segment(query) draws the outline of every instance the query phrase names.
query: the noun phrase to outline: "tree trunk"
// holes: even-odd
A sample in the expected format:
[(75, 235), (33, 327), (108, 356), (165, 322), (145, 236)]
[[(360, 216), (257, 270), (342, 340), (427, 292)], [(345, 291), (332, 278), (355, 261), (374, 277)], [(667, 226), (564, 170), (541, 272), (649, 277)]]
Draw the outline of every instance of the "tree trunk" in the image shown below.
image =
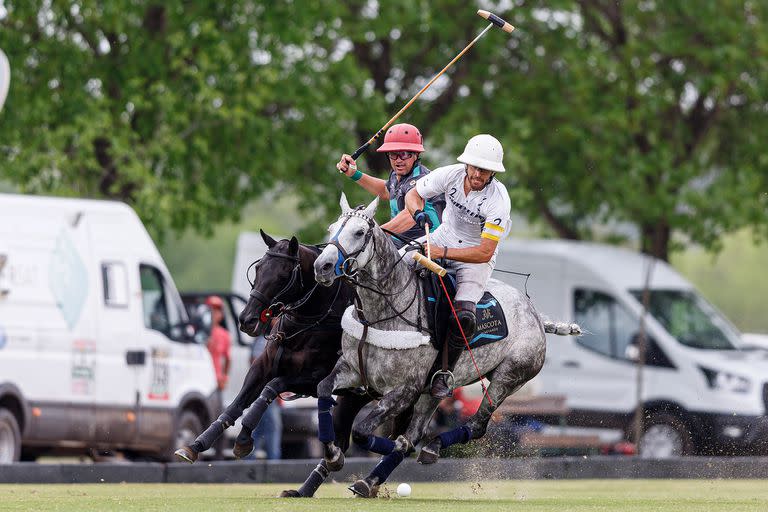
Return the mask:
[(641, 224), (641, 231), (642, 235), (641, 244), (642, 252), (650, 255), (667, 262), (669, 261), (669, 250), (671, 231), (669, 224), (666, 220), (661, 220), (655, 223)]

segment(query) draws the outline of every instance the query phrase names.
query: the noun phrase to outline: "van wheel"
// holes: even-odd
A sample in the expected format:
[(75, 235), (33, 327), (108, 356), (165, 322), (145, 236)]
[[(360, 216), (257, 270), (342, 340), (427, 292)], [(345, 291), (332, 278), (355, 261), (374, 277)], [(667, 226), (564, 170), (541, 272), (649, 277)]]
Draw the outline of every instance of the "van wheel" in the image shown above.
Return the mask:
[(0, 464), (6, 464), (16, 462), (20, 459), (21, 453), (21, 434), (18, 422), (15, 416), (9, 411), (5, 409), (0, 409)]
[(191, 445), (202, 431), (202, 423), (197, 414), (190, 410), (183, 410), (179, 416), (176, 425), (172, 446), (170, 450), (165, 456), (166, 461), (171, 461), (176, 460), (173, 455), (176, 450), (185, 446)]
[(662, 459), (693, 454), (693, 445), (688, 427), (680, 418), (672, 414), (664, 412), (654, 412), (645, 420), (643, 433), (639, 442), (638, 452), (642, 458), (655, 458)]

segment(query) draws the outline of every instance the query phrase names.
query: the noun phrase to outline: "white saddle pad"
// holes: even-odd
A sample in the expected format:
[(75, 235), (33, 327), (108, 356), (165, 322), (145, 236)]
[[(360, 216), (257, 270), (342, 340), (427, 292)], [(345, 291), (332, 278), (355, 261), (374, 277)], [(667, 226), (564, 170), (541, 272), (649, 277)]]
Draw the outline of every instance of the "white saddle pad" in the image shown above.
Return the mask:
[[(415, 348), (430, 343), (430, 337), (420, 332), (414, 331), (387, 331), (368, 327), (366, 342), (372, 345), (383, 348), (401, 350)], [(349, 335), (356, 339), (361, 340), (363, 333), (363, 326), (361, 322), (354, 317), (354, 306), (349, 306), (345, 311), (341, 321), (342, 329)]]

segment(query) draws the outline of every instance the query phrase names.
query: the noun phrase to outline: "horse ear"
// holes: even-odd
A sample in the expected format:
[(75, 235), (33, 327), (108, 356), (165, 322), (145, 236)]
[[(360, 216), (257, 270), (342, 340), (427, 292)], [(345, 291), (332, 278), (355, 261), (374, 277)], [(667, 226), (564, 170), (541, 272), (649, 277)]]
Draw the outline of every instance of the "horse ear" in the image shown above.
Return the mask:
[(271, 249), (277, 242), (270, 236), (260, 229), (260, 233), (264, 241), (268, 248), (269, 249)]
[(378, 206), (379, 201), (379, 197), (377, 196), (365, 209), (364, 211), (365, 215), (372, 219), (375, 217), (376, 210)]
[(346, 196), (344, 192), (342, 192), (341, 195), (340, 201), (340, 205), (342, 210), (342, 214), (346, 213), (352, 210), (350, 206)]
[(288, 248), (289, 250), (289, 254), (294, 255), (298, 253), (299, 248), (299, 244), (298, 239), (294, 236), (290, 239)]

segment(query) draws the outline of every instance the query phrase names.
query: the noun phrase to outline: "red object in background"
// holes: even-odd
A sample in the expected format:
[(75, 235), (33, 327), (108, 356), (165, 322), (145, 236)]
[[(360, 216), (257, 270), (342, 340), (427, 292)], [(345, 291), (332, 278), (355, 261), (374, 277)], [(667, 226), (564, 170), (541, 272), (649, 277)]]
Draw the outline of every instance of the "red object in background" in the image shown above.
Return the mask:
[(213, 295), (207, 298), (205, 302), (209, 307), (214, 308), (222, 309), (224, 305), (222, 300), (219, 296)]
[(462, 388), (458, 388), (453, 391), (453, 396), (454, 400), (461, 403), (460, 416), (465, 419), (475, 414), (479, 408), (482, 402), (482, 397), (473, 399), (466, 397), (462, 389)]
[(612, 454), (617, 455), (636, 455), (637, 453), (636, 445), (634, 443), (627, 441), (621, 441), (616, 443), (602, 446), (601, 453), (604, 455), (608, 455)]

